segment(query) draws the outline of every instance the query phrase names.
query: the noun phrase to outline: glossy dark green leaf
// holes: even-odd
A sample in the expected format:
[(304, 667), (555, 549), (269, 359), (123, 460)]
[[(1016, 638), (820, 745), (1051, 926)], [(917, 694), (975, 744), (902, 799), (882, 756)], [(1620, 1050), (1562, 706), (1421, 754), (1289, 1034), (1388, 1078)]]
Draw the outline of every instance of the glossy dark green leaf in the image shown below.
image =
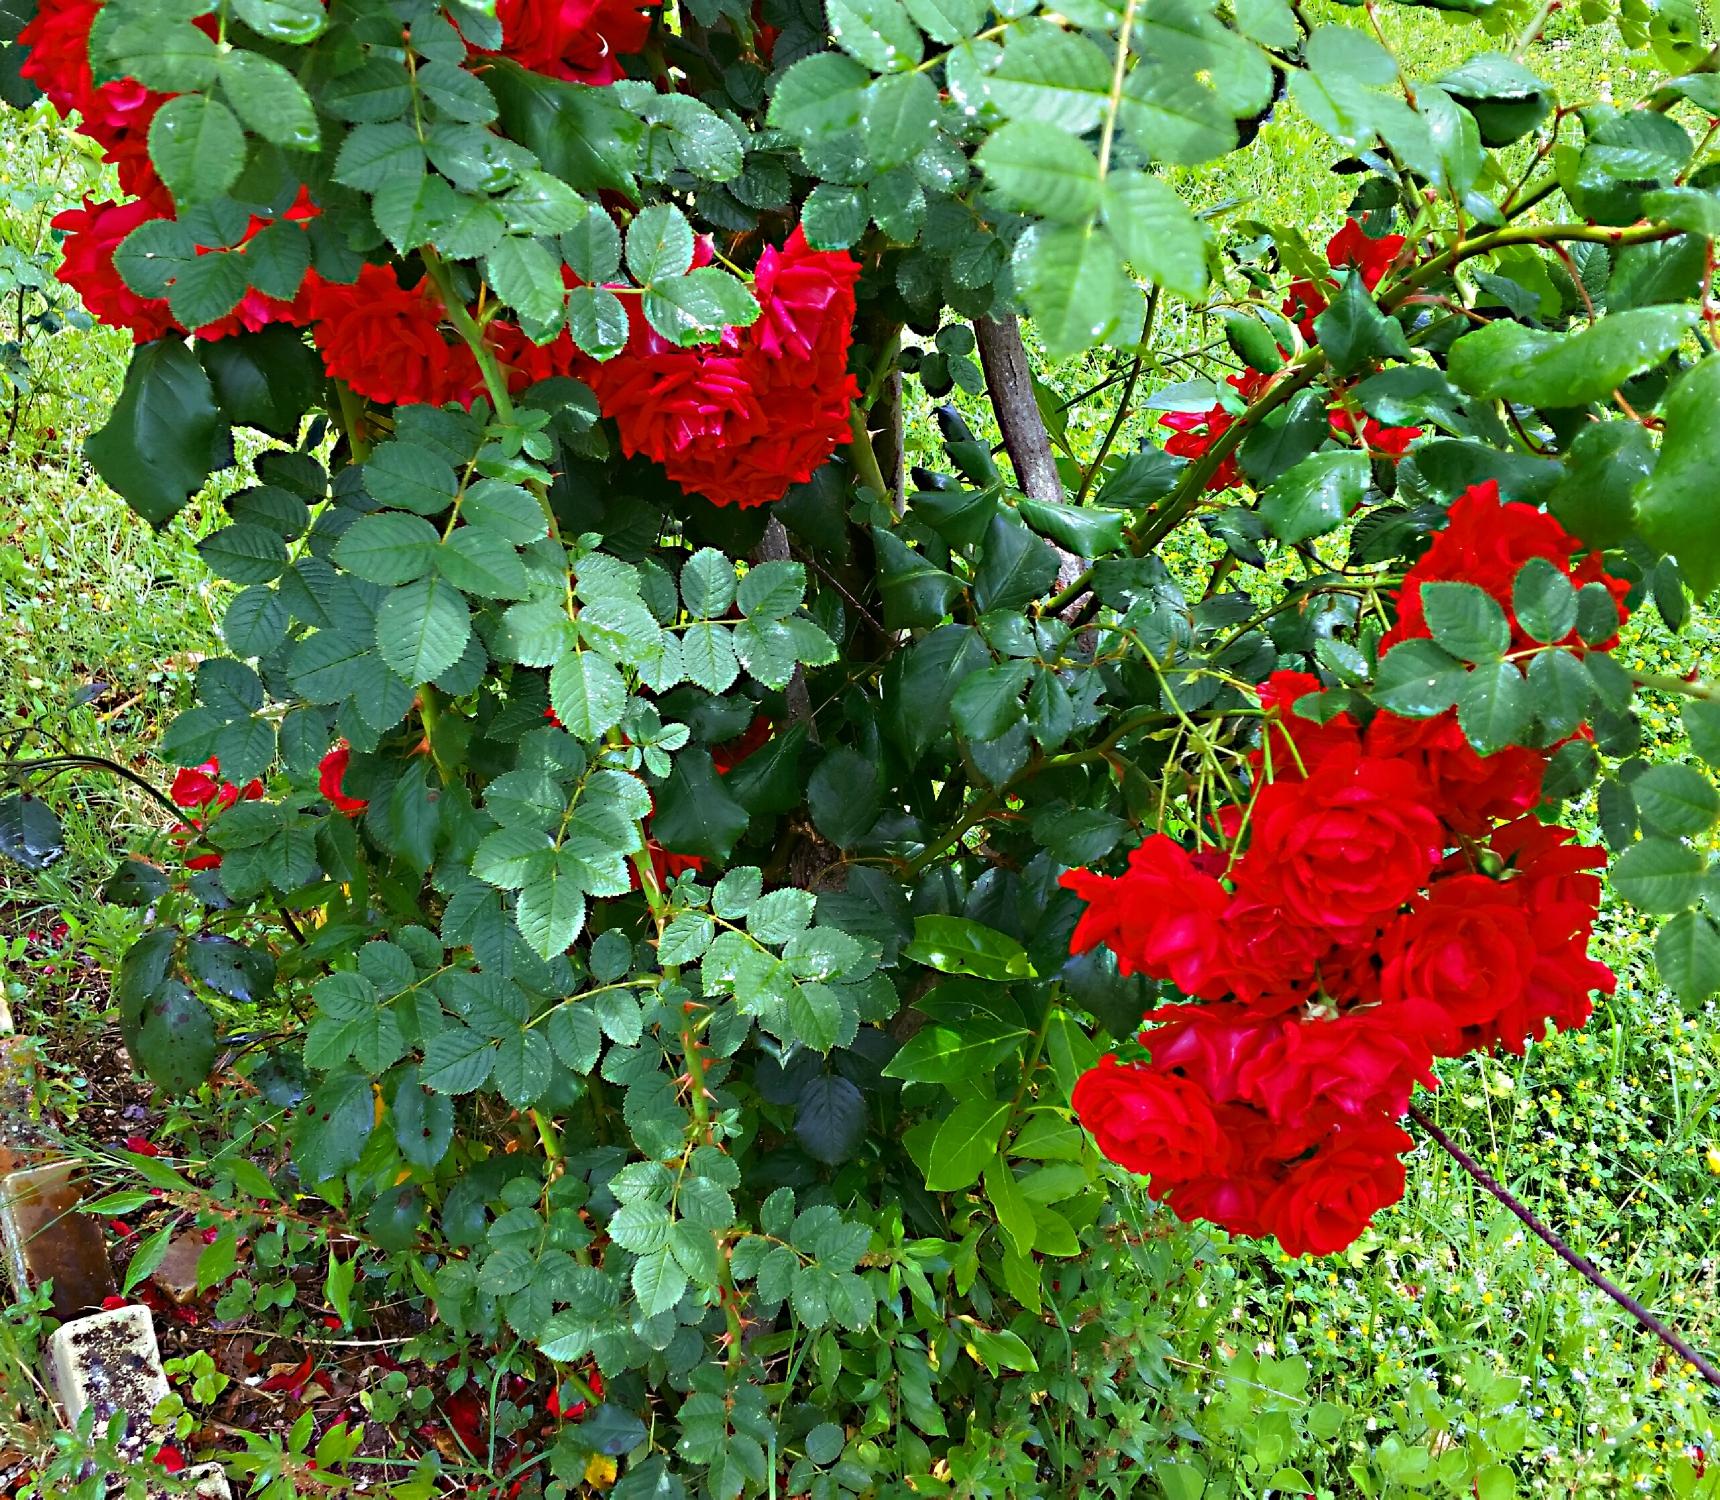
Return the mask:
[(220, 428), (212, 383), (189, 349), (179, 338), (167, 337), (138, 347), (133, 353), (123, 387), (105, 425), (86, 440), (85, 452), (97, 473), (136, 512), (156, 528), (166, 525), (201, 487), (214, 466)]

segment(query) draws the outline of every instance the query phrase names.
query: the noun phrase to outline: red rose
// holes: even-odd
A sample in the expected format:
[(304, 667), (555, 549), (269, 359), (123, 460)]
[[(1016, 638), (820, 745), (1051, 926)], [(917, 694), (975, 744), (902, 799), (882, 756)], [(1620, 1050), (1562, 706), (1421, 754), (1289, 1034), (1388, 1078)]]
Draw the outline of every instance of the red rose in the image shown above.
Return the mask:
[(1364, 741), (1368, 755), (1401, 759), (1414, 766), (1425, 782), (1431, 806), (1449, 827), (1462, 834), (1481, 835), (1497, 820), (1521, 817), (1539, 804), (1546, 763), (1544, 754), (1528, 748), (1510, 747), (1483, 758), (1470, 746), (1452, 710), (1431, 719), (1409, 719), (1382, 711), (1369, 724)]
[(1413, 442), (1423, 434), (1423, 428), (1411, 426), (1388, 427), (1371, 417), (1365, 417), (1358, 433), (1355, 414), (1340, 408), (1332, 408), (1329, 413), (1329, 423), (1334, 437), (1358, 438), (1362, 446), (1375, 454), (1393, 459), (1401, 458)]
[(1077, 1117), (1092, 1134), (1105, 1156), (1132, 1171), (1153, 1177), (1155, 1182), (1178, 1182), (1223, 1171), (1229, 1160), (1229, 1146), (1215, 1119), (1209, 1099), (1199, 1087), (1185, 1079), (1135, 1065), (1124, 1065), (1108, 1055), (1079, 1078), (1070, 1099)]
[(769, 246), (761, 253), (754, 275), (754, 292), (762, 311), (751, 330), (753, 347), (769, 359), (820, 360), (837, 356), (844, 364), (855, 312), (855, 287), (860, 271), (859, 264), (845, 252), (815, 251), (808, 246), (802, 227), (797, 226), (780, 250)]
[(1264, 902), (1246, 893), (1236, 894), (1221, 919), (1227, 958), (1226, 977), (1236, 998), (1258, 1013), (1273, 1014), (1299, 1009), (1322, 989), (1320, 977), (1332, 951), (1330, 933), (1311, 927), (1272, 901)]
[(1335, 269), (1353, 268), (1359, 271), (1364, 286), (1371, 292), (1375, 289), (1398, 258), (1407, 242), (1403, 236), (1391, 235), (1369, 237), (1358, 220), (1350, 218), (1328, 243), (1326, 252), (1328, 264)]
[(1354, 718), (1345, 711), (1322, 723), (1297, 712), (1296, 704), (1305, 697), (1324, 691), (1324, 684), (1310, 673), (1276, 670), (1257, 690), (1260, 707), (1267, 717), (1263, 748), (1253, 753), (1250, 760), (1255, 772), (1271, 780), (1302, 779), (1331, 756), (1338, 753), (1353, 754), (1359, 743), (1359, 730)]
[(764, 251), (754, 280), (761, 315), (749, 329), (729, 329), (718, 343), (682, 348), (670, 344), (634, 315), (628, 347), (620, 356), (594, 368), (589, 377), (605, 414), (615, 418), (625, 452), (651, 457), (685, 490), (724, 505), (749, 506), (774, 502), (794, 483), (804, 482), (850, 434), (849, 411), (860, 390), (846, 367), (855, 309), (853, 289), (859, 264), (844, 253), (811, 251), (798, 227), (783, 248)]
[(368, 805), (367, 800), (346, 795), (343, 790), (343, 782), (350, 763), (350, 746), (343, 740), (325, 754), (319, 763), (319, 789), (324, 798), (339, 812), (351, 816), (363, 811)]
[(314, 323), (314, 338), (328, 374), (350, 386), (358, 394), (379, 403), (441, 405), (454, 400), (468, 405), (483, 385), (476, 360), (464, 344), (452, 344), (440, 331), (445, 308), (426, 278), (411, 289), (402, 288), (389, 268), (366, 264), (354, 285), (319, 282), (309, 294), (307, 311)]
[(1187, 994), (1218, 998), (1230, 988), (1222, 922), (1229, 898), (1222, 885), (1210, 875), (1200, 872), (1180, 845), (1162, 835), (1152, 835), (1131, 853), (1126, 874), (1113, 878), (1082, 870), (1068, 871), (1059, 881), (1088, 904), (1071, 939), (1071, 952), (1082, 953), (1101, 943), (1112, 949), (1124, 974), (1140, 972), (1171, 981)]
[[(1174, 435), (1166, 440), (1164, 447), (1166, 452), (1192, 461), (1204, 456), (1222, 434), (1230, 428), (1234, 420), (1222, 404), (1215, 404), (1205, 412), (1168, 412), (1160, 418), (1160, 425), (1170, 428)], [(1210, 490), (1222, 490), (1236, 485), (1241, 479), (1233, 451), (1224, 457), (1204, 486)]]
[[(1571, 574), (1574, 584), (1601, 581), (1613, 595), (1621, 623), (1625, 616), (1623, 600), (1629, 585), (1606, 574), (1598, 555), (1592, 554), (1572, 573), (1570, 560), (1583, 546), (1551, 516), (1523, 502), (1501, 502), (1496, 481), (1470, 487), (1450, 505), (1446, 527), (1436, 535), (1428, 551), (1407, 573), (1398, 595), (1398, 623), (1381, 642), (1382, 651), (1404, 639), (1429, 636), (1421, 601), (1421, 585), (1436, 581), (1468, 582), (1484, 589), (1504, 608), (1513, 625), (1513, 645), (1520, 649), (1536, 644), (1516, 625), (1512, 592), (1517, 576), (1526, 562), (1538, 557)], [(1561, 644), (1581, 649), (1582, 640), (1574, 631)], [(1596, 649), (1608, 649), (1610, 641)]]
[(644, 12), (655, 7), (655, 0), (498, 0), (495, 13), (503, 31), (502, 53), (530, 70), (587, 84), (609, 84), (624, 75), (618, 59), (640, 51), (648, 37), (652, 18)]
[(1261, 789), (1252, 812), (1249, 849), (1237, 868), (1238, 893), (1267, 904), (1276, 904), (1307, 925), (1338, 934), (1364, 929), (1401, 907), (1423, 886), (1446, 841), (1443, 828), (1426, 805), (1426, 791), (1411, 765), (1401, 761), (1335, 753), (1320, 763), (1305, 781), (1276, 781)]
[(1282, 305), (1282, 314), (1296, 325), (1305, 342), (1311, 345), (1319, 342), (1314, 320), (1330, 306), (1318, 284), (1307, 278), (1299, 278), (1292, 281)]
[(543, 380), (573, 375), (583, 371), (591, 362), (579, 350), (565, 328), (547, 344), (536, 344), (517, 324), (496, 318), (485, 327), (485, 340), (494, 353), (505, 374), (509, 391), (515, 394)]
[(1159, 1005), (1146, 1018), (1151, 1024), (1141, 1034), (1141, 1042), (1149, 1049), (1155, 1070), (1188, 1078), (1211, 1100), (1223, 1104), (1246, 1098), (1241, 1079), (1245, 1067), (1272, 1032), (1272, 1021), (1249, 1013), (1244, 1007), (1227, 1004)]
[(1262, 1216), (1289, 1255), (1330, 1254), (1346, 1248), (1365, 1230), (1374, 1213), (1402, 1197), (1406, 1177), (1400, 1154), (1412, 1145), (1411, 1138), (1399, 1128), (1388, 1124), (1347, 1125), (1332, 1134), (1310, 1159), (1293, 1168), (1262, 1207)]
[(1438, 1084), (1431, 1071), (1432, 1056), (1425, 1041), (1383, 1009), (1375, 1008), (1326, 1019), (1283, 1019), (1240, 1069), (1239, 1082), (1244, 1092), (1276, 1122), (1306, 1125), (1315, 1121), (1401, 1117), (1417, 1081), (1431, 1088)]
[(187, 809), (201, 807), (214, 801), (220, 786), (218, 761), (213, 758), (196, 767), (182, 767), (176, 773), (169, 792), (170, 798), (176, 806)]
[(763, 421), (750, 376), (736, 348), (710, 345), (681, 350), (648, 336), (635, 339), (621, 355), (597, 367), (592, 380), (603, 410), (616, 420), (625, 453), (650, 457), (686, 487), (702, 493), (701, 484), (720, 474), (722, 449), (738, 435)]
[(139, 225), (162, 216), (148, 204), (141, 201), (123, 204), (85, 199), (82, 208), (67, 209), (54, 217), (52, 227), (66, 232), (62, 263), (56, 274), (59, 280), (76, 291), (93, 318), (105, 325), (131, 329), (135, 342), (147, 342), (179, 329), (166, 300), (142, 297), (129, 289), (112, 263), (116, 247)]
[(1469, 1049), (1465, 1037), (1488, 1034), (1500, 1013), (1522, 999), (1538, 957), (1526, 913), (1507, 887), (1481, 875), (1461, 875), (1435, 881), (1429, 897), (1391, 926), (1382, 939), (1381, 993), (1388, 1006), (1403, 1005), (1410, 1012), (1405, 1024), (1420, 1028), (1438, 1056), (1456, 1056)]

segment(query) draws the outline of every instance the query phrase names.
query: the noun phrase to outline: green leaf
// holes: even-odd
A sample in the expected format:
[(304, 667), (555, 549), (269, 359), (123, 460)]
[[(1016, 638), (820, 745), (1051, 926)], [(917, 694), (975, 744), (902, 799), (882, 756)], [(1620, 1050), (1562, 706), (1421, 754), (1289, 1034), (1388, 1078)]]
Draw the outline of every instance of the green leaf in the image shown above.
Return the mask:
[(1097, 161), (1087, 145), (1060, 128), (1020, 119), (1006, 124), (992, 135), (976, 158), (992, 187), (1010, 207), (1050, 219), (1073, 224), (1086, 223), (1099, 210), (1100, 180)]
[(1522, 671), (1515, 663), (1495, 659), (1472, 668), (1459, 686), (1456, 701), (1459, 724), (1471, 745), (1482, 755), (1490, 755), (1509, 745), (1521, 743), (1529, 725), (1532, 714), (1532, 701)]
[(514, 544), (503, 535), (479, 525), (467, 524), (458, 527), (440, 543), (436, 561), (437, 570), (457, 588), (467, 594), (489, 599), (516, 600), (530, 592), (530, 582), (524, 565)]
[(1380, 311), (1358, 272), (1352, 270), (1345, 275), (1343, 286), (1328, 308), (1316, 316), (1314, 325), (1317, 341), (1330, 360), (1333, 370), (1340, 376), (1349, 376), (1368, 364), (1389, 357), (1408, 359), (1411, 353), (1404, 331), (1396, 320)]
[[(326, 376), (317, 352), (303, 340), (298, 330), (282, 325), (273, 325), (256, 332), (230, 335), (214, 342), (200, 341), (196, 352), (210, 380), (222, 415), (233, 424), (252, 427), (284, 441), (296, 441), (304, 416), (317, 404), (325, 388)], [(253, 259), (255, 244), (277, 231), (265, 229), (254, 242), (243, 263), (252, 270), (253, 285), (257, 280)], [(295, 228), (286, 231), (302, 241), (304, 235)], [(284, 293), (289, 298), (296, 293), (296, 286)]]
[(1032, 663), (1012, 662), (987, 668), (967, 677), (957, 689), (951, 703), (951, 713), (957, 728), (969, 739), (987, 741), (999, 738), (1024, 718), (1022, 694), (1032, 673)]
[(1692, 1011), (1720, 989), (1720, 929), (1705, 911), (1687, 909), (1671, 917), (1656, 934), (1654, 949), (1655, 962), (1663, 981), (1672, 988), (1685, 1008)]
[(928, 1155), (927, 1190), (934, 1192), (958, 1191), (977, 1182), (985, 1166), (996, 1154), (999, 1139), (1011, 1113), (1009, 1103), (985, 1098), (971, 1098), (961, 1101), (938, 1126)]
[(940, 915), (925, 915), (915, 918), (914, 939), (903, 948), (903, 957), (946, 973), (964, 974), (995, 981), (1034, 977), (1035, 971), (1024, 949), (1015, 939), (971, 919)]
[(619, 723), (627, 700), (626, 684), (618, 670), (605, 658), (593, 651), (575, 651), (562, 657), (551, 669), (549, 686), (551, 705), (564, 728), (577, 739), (589, 743), (597, 743)]
[(860, 128), (872, 73), (848, 57), (828, 52), (806, 57), (793, 64), (777, 82), (768, 112), (768, 123), (789, 133), (805, 146)]
[(1465, 667), (1431, 640), (1413, 639), (1398, 644), (1381, 659), (1371, 697), (1379, 708), (1414, 719), (1432, 717), (1454, 706), (1467, 675)]
[(652, 824), (652, 836), (664, 849), (725, 861), (750, 821), (749, 814), (730, 795), (707, 753), (690, 748), (676, 754), (669, 780), (656, 790), (657, 805)]
[[(986, 1194), (996, 1213), (999, 1225), (1008, 1236), (1018, 1255), (1025, 1257), (1032, 1252), (1036, 1225), (1032, 1208), (1014, 1174), (1006, 1157), (1000, 1153), (984, 1168), (984, 1182)], [(1011, 1368), (1027, 1368), (1014, 1363)]]
[(821, 182), (813, 188), (802, 208), (802, 226), (809, 244), (815, 249), (828, 250), (845, 249), (857, 243), (867, 226), (869, 213), (865, 194), (855, 187)]
[(396, 586), (412, 582), (431, 572), (441, 540), (436, 529), (420, 517), (391, 511), (361, 516), (341, 537), (332, 554), (336, 563), (360, 579), (386, 586)]
[(648, 321), (659, 332), (682, 346), (720, 339), (727, 328), (749, 326), (759, 317), (759, 305), (742, 282), (729, 272), (714, 266), (703, 266), (679, 277), (656, 280), (645, 294), (642, 304)]
[(876, 72), (891, 72), (909, 68), (920, 61), (923, 53), (922, 38), (899, 0), (826, 0), (827, 23), (831, 37), (844, 50)]
[(376, 621), (377, 648), (386, 664), (407, 682), (416, 685), (434, 681), (459, 660), (472, 633), (469, 612), (463, 596), (446, 581), (432, 577), (393, 590), (378, 609)]
[(246, 146), (244, 131), (228, 106), (198, 94), (182, 94), (162, 104), (153, 117), (148, 134), (150, 160), (179, 204), (199, 203), (221, 195), (236, 182), (245, 162)]
[[(1451, 348), (1447, 370), (1453, 382), (1472, 395), (1488, 398), (1503, 397), (1533, 406), (1551, 408), (1571, 407), (1610, 399), (1611, 393), (1633, 376), (1660, 363), (1675, 350), (1697, 315), (1691, 307), (1672, 306), (1634, 309), (1609, 315), (1573, 333), (1550, 333), (1500, 319), (1457, 340)], [(1712, 375), (1701, 386), (1700, 401), (1711, 401)]]
[(1306, 541), (1335, 529), (1361, 503), (1369, 484), (1369, 465), (1366, 456), (1358, 451), (1314, 453), (1274, 481), (1261, 500), (1260, 513), (1273, 535), (1288, 543)]
[(1205, 295), (1208, 282), (1208, 234), (1170, 184), (1157, 177), (1130, 170), (1113, 170), (1105, 179), (1101, 195), (1105, 223), (1122, 254), (1141, 274), (1180, 296), (1194, 301)]
[(254, 52), (230, 51), (221, 56), (220, 78), (228, 100), (250, 131), (275, 145), (296, 151), (316, 151), (320, 144), (320, 134), (312, 101), (296, 77), (278, 62)]
[(641, 286), (685, 275), (691, 267), (694, 254), (694, 238), (692, 228), (680, 210), (672, 205), (654, 204), (641, 210), (628, 227), (625, 242), (627, 267)]
[(1622, 897), (1644, 912), (1671, 916), (1694, 905), (1700, 896), (1707, 862), (1699, 851), (1669, 839), (1646, 838), (1628, 848), (1609, 870), (1610, 882)]
[(603, 286), (580, 286), (569, 290), (567, 305), (567, 321), (570, 334), (581, 350), (597, 359), (607, 359), (620, 352), (627, 342), (629, 327), (626, 309), (614, 293)]
[(801, 563), (786, 561), (766, 561), (751, 566), (739, 583), (737, 598), (742, 613), (749, 618), (780, 619), (791, 614), (801, 606), (805, 591), (805, 569)]
[(1700, 834), (1710, 828), (1720, 816), (1720, 794), (1701, 772), (1689, 765), (1673, 763), (1650, 767), (1629, 784), (1643, 821), (1661, 833), (1675, 837)]
[(680, 579), (682, 601), (687, 613), (696, 620), (712, 620), (728, 611), (736, 596), (735, 564), (719, 550), (708, 547), (695, 552), (682, 568)]
[(1533, 558), (1522, 567), (1513, 585), (1513, 611), (1521, 628), (1536, 641), (1550, 643), (1564, 640), (1575, 627), (1577, 614), (1577, 594), (1566, 573), (1543, 558)]
[[(1420, 584), (1420, 602), (1434, 641), (1454, 656), (1469, 662), (1490, 662), (1502, 657), (1511, 644), (1511, 626), (1501, 606), (1483, 589), (1471, 583), (1439, 581)], [(1575, 613), (1574, 591), (1570, 603), (1573, 621)]]
[(170, 336), (134, 350), (123, 387), (106, 424), (86, 440), (85, 453), (97, 473), (137, 513), (157, 528), (166, 524), (202, 486), (213, 465), (219, 426), (211, 381), (184, 342)]
[(1703, 598), (1720, 583), (1720, 514), (1713, 501), (1714, 476), (1720, 468), (1720, 425), (1714, 418), (1720, 407), (1720, 359), (1708, 357), (1681, 375), (1668, 393), (1663, 408), (1664, 431), (1658, 464), (1636, 491), (1638, 520), (1644, 536), (1658, 548), (1676, 557), (1682, 574), (1697, 598)]
[(484, 259), (486, 279), (499, 298), (513, 307), (528, 330), (550, 330), (563, 319), (566, 290), (562, 279), (560, 259), (539, 240), (509, 236), (500, 241)]
[(1025, 496), (1016, 503), (1018, 512), (1033, 530), (1048, 537), (1079, 557), (1089, 560), (1122, 550), (1124, 543), (1124, 528), (1129, 518), (1126, 512), (1035, 500)]
[(1045, 20), (1030, 21), (1011, 30), (1001, 61), (989, 69), (984, 82), (990, 102), (1009, 118), (1036, 121), (1080, 137), (1098, 126), (1109, 105), (1113, 76), (1112, 53), (1079, 33)]
[(234, 0), (235, 10), (246, 25), (266, 40), (293, 45), (305, 45), (321, 34), (327, 23), (327, 8), (318, 0)]
[(208, 1077), (217, 1053), (215, 1021), (206, 1004), (182, 984), (170, 980), (151, 994), (137, 1011), (126, 1038), (128, 1050), (152, 1081), (172, 1095), (190, 1094)]
[(930, 1022), (916, 1032), (883, 1069), (884, 1076), (908, 1081), (953, 1084), (983, 1077), (1019, 1050), (1029, 1033), (1022, 1026), (996, 1026), (988, 1016), (982, 1024), (966, 1023), (951, 1025)]
[(935, 626), (945, 618), (961, 591), (961, 582), (948, 572), (938, 568), (921, 553), (913, 549), (890, 531), (874, 526), (872, 534), (878, 565), (878, 584), (883, 600), (884, 624), (892, 631), (913, 626)]
[(807, 783), (807, 804), (816, 827), (830, 842), (844, 849), (854, 846), (872, 829), (882, 808), (879, 771), (874, 761), (855, 749), (838, 746), (823, 758)]
[(64, 836), (59, 820), (49, 806), (37, 797), (15, 791), (0, 798), (0, 853), (31, 870), (44, 870), (64, 854)]
[(1692, 699), (1685, 703), (1682, 710), (1683, 727), (1692, 749), (1707, 764), (1720, 769), (1720, 702), (1704, 699)]
[(1033, 224), (1018, 242), (1012, 259), (1016, 280), (1049, 357), (1059, 360), (1100, 344), (1118, 328), (1130, 289), (1117, 247), (1106, 232), (1089, 224)]
[(1059, 561), (1054, 550), (1013, 518), (1001, 513), (993, 518), (985, 535), (982, 559), (973, 579), (974, 600), (981, 612), (1021, 608), (1040, 598), (1057, 582)]

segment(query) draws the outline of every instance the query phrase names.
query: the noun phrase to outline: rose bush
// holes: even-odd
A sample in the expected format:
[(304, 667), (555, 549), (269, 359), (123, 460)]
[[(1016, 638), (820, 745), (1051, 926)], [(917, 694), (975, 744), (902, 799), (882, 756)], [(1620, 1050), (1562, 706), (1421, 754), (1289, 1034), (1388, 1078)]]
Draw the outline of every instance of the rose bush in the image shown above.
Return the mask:
[[(1560, 809), (1594, 793), (1619, 894), (1660, 918), (1659, 971), (1692, 1006), (1720, 987), (1710, 859), (1720, 688), (1645, 671), (1630, 651), (1720, 583), (1714, 279), (1716, 57), (1658, 12), (1639, 37), (1662, 74), (1634, 103), (1563, 102), (1520, 58), (1542, 19), (1478, 5), (1471, 61), (1432, 79), (1362, 26), (1310, 23), (1288, 3), (986, 7), (966, 0), (696, 0), (685, 7), (342, 0), (42, 0), (8, 46), (15, 97), (38, 87), (102, 147), (123, 196), (65, 212), (62, 279), (137, 346), (91, 467), (157, 527), (214, 484), (227, 520), (199, 548), (229, 594), (225, 641), (161, 744), (180, 818), (122, 864), (110, 890), (146, 914), (115, 985), (126, 1045), (162, 1090), (220, 1089), (237, 1139), (197, 1182), (139, 1157), (131, 1165), (211, 1231), (215, 1267), (286, 1205), (327, 1239), (331, 1303), (362, 1323), (368, 1297), (406, 1302), (444, 1358), (542, 1365), (563, 1424), (538, 1482), (560, 1494), (617, 1460), (616, 1495), (1127, 1493), (1139, 1479), (1141, 1402), (1118, 1371), (1158, 1357), (1147, 1325), (1111, 1343), (1102, 1299), (1117, 1255), (1147, 1255), (1114, 1213), (1108, 1156), (1178, 1216), (1318, 1254), (1348, 1246), (1405, 1187), (1405, 1106), (1443, 1060), (1580, 1025), (1613, 977), (1586, 954), (1607, 853), (1574, 842)], [(1344, 170), (1325, 250), (1232, 204), (1195, 208), (1199, 166), (1242, 148), (1286, 90)], [(54, 855), (54, 818), (31, 781), (70, 764), (50, 755), (9, 767), (0, 848), (38, 864)], [(1051, 363), (1116, 363), (1098, 444), (1073, 439)], [(1638, 692), (1682, 697), (1692, 761), (1648, 765), (1631, 705)], [(1117, 443), (1139, 408), (1162, 412), (1165, 447)], [(1190, 351), (1160, 346), (1171, 302), (1187, 306)], [(1489, 35), (1528, 20), (1524, 47), (1497, 51)]]

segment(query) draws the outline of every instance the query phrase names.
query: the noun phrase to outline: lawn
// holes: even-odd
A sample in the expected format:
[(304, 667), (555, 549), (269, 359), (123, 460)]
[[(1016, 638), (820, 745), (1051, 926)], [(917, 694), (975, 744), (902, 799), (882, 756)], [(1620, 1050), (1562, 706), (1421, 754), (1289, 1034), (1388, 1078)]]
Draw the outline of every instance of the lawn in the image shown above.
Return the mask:
[[(1429, 1142), (1412, 1157), (1409, 1196), (1342, 1258), (1295, 1261), (1255, 1244), (1167, 1226), (1143, 1197), (1134, 1203), (1136, 1275), (1110, 1287), (1120, 1329), (1137, 1316), (1164, 1323), (1165, 1357), (1117, 1393), (1118, 1443), (1172, 1500), (1298, 1487), (1330, 1496), (1448, 1493), (1447, 1475), (1479, 1468), (1475, 1496), (1689, 1494), (1714, 1451), (1712, 1392), (1538, 1242)], [(106, 758), (164, 785), (150, 748), (187, 695), (199, 655), (215, 648), (223, 600), (193, 548), (218, 506), (210, 496), (154, 536), (88, 472), (79, 445), (112, 398), (125, 364), (124, 336), (93, 328), (48, 284), (57, 315), (45, 317), (41, 283), (54, 258), (48, 215), (102, 185), (104, 170), (40, 109), (5, 118), (0, 198), (0, 336), (17, 346), (0, 410), (11, 431), (0, 453), (0, 609), (7, 645), (0, 671), (0, 734), (13, 754), (50, 746)], [(1720, 1342), (1716, 1203), (1720, 1150), (1710, 1119), (1720, 1091), (1712, 1011), (1687, 1016), (1660, 985), (1633, 917), (1609, 907), (1601, 951), (1622, 981), (1588, 1027), (1513, 1056), (1446, 1065), (1428, 1110), (1550, 1225), (1701, 1348)], [(221, 1117), (164, 1109), (111, 1074), (115, 1043), (105, 977), (138, 930), (138, 916), (99, 899), (117, 848), (166, 834), (156, 807), (122, 782), (91, 774), (61, 788), (70, 848), (41, 876), (0, 865), (0, 941), (6, 1001), (18, 1023), (49, 1041), (53, 1106), (74, 1136), (103, 1148), (132, 1135), (186, 1156), (209, 1150)], [(1187, 196), (1222, 215), (1335, 228), (1331, 183), (1311, 170), (1313, 128), (1286, 103), (1238, 165), (1184, 176)], [(1548, 77), (1598, 98), (1634, 80), (1621, 58), (1584, 55), (1554, 24), (1531, 58)], [(1466, 44), (1442, 24), (1403, 11), (1386, 19), (1435, 73)], [(280, 1325), (267, 1297), (214, 1311), (262, 1349)], [(1068, 446), (1083, 461), (1097, 449), (1109, 412), (1103, 397), (1070, 423)], [(1664, 668), (1684, 673), (1706, 655), (1711, 622), (1694, 616)], [(1091, 355), (1056, 372), (1064, 397), (1116, 373)], [(1171, 321), (1158, 330), (1163, 355), (1216, 340), (1216, 330)], [(1147, 439), (1155, 413), (1133, 414), (1120, 435), (1124, 449)], [(303, 1388), (270, 1408), (285, 1425), (318, 1389)], [(929, 450), (934, 430), (922, 399), (910, 440)], [(1649, 730), (1670, 743), (1678, 720), (1670, 710)], [(385, 1401), (371, 1415), (407, 1421)]]

